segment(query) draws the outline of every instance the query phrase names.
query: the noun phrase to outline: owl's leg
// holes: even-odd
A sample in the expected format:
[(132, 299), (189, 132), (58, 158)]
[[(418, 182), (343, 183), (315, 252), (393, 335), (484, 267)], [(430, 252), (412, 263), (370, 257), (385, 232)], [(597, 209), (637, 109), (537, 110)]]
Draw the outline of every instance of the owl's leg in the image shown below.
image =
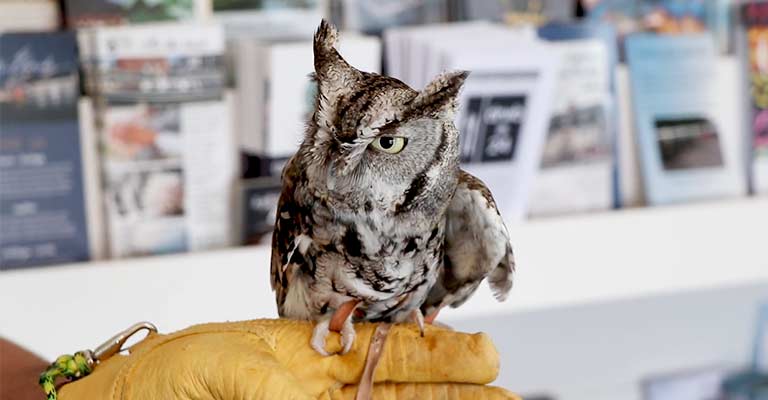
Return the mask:
[(342, 332), (343, 326), (348, 319), (351, 323), (351, 317), (355, 309), (360, 302), (360, 300), (350, 300), (341, 304), (332, 315), (330, 327), (330, 331)]
[(334, 331), (340, 332), (342, 345), (342, 355), (348, 353), (351, 349), (356, 335), (352, 321), (352, 316), (355, 309), (360, 302), (360, 300), (351, 300), (342, 304), (334, 313), (331, 320), (330, 329)]
[(410, 316), (412, 320), (419, 328), (420, 333), (421, 337), (424, 337), (424, 327), (425, 319), (423, 314), (421, 310), (417, 308), (417, 309), (412, 310)]
[(437, 317), (439, 313), (442, 308), (442, 306), (435, 308), (434, 311), (433, 311), (424, 317), (425, 322), (429, 324), (434, 324), (435, 320)]

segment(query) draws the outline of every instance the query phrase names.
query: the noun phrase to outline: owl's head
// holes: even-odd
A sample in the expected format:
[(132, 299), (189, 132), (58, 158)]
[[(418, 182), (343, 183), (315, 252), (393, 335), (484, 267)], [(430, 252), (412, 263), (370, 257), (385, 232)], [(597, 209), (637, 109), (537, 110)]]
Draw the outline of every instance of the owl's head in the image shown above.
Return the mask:
[(335, 48), (338, 34), (335, 28), (323, 20), (314, 37), (314, 75), (318, 88), (314, 111), (304, 147), (318, 174), (323, 174), (327, 189), (339, 194), (363, 188), (381, 205), (405, 207), (415, 197), (433, 195), (430, 191), (444, 188), (450, 192), (450, 181), (455, 179), (458, 166), (458, 132), (453, 122), (459, 90), (468, 75), (466, 71), (442, 73), (419, 92), (396, 79), (355, 69), (344, 60)]

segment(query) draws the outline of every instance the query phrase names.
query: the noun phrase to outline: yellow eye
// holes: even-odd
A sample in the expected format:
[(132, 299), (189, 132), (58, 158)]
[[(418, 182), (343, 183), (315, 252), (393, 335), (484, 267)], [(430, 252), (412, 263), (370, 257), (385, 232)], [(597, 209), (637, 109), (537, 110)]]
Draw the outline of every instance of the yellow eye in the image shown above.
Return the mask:
[(397, 154), (403, 150), (407, 143), (407, 138), (402, 137), (388, 136), (382, 136), (375, 139), (370, 145), (376, 150), (391, 154)]

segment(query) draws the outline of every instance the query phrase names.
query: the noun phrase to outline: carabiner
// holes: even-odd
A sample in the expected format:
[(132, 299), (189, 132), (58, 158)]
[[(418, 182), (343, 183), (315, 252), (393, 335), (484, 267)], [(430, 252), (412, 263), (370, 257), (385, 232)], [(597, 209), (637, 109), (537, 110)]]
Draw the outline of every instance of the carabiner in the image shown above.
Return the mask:
[(157, 333), (157, 329), (151, 322), (139, 322), (114, 336), (93, 350), (92, 355), (94, 361), (99, 362), (103, 361), (120, 352), (123, 350), (123, 346), (127, 340), (131, 338), (135, 334), (143, 330), (147, 330), (148, 334), (153, 333)]

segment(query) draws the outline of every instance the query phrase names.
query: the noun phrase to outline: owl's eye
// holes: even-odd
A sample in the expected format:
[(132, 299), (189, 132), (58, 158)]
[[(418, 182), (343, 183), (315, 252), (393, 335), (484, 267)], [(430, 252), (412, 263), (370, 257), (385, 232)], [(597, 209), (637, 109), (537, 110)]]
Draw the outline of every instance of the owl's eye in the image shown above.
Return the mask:
[(382, 136), (375, 139), (370, 145), (376, 150), (391, 154), (397, 154), (403, 150), (407, 143), (407, 138), (402, 137), (390, 136)]

